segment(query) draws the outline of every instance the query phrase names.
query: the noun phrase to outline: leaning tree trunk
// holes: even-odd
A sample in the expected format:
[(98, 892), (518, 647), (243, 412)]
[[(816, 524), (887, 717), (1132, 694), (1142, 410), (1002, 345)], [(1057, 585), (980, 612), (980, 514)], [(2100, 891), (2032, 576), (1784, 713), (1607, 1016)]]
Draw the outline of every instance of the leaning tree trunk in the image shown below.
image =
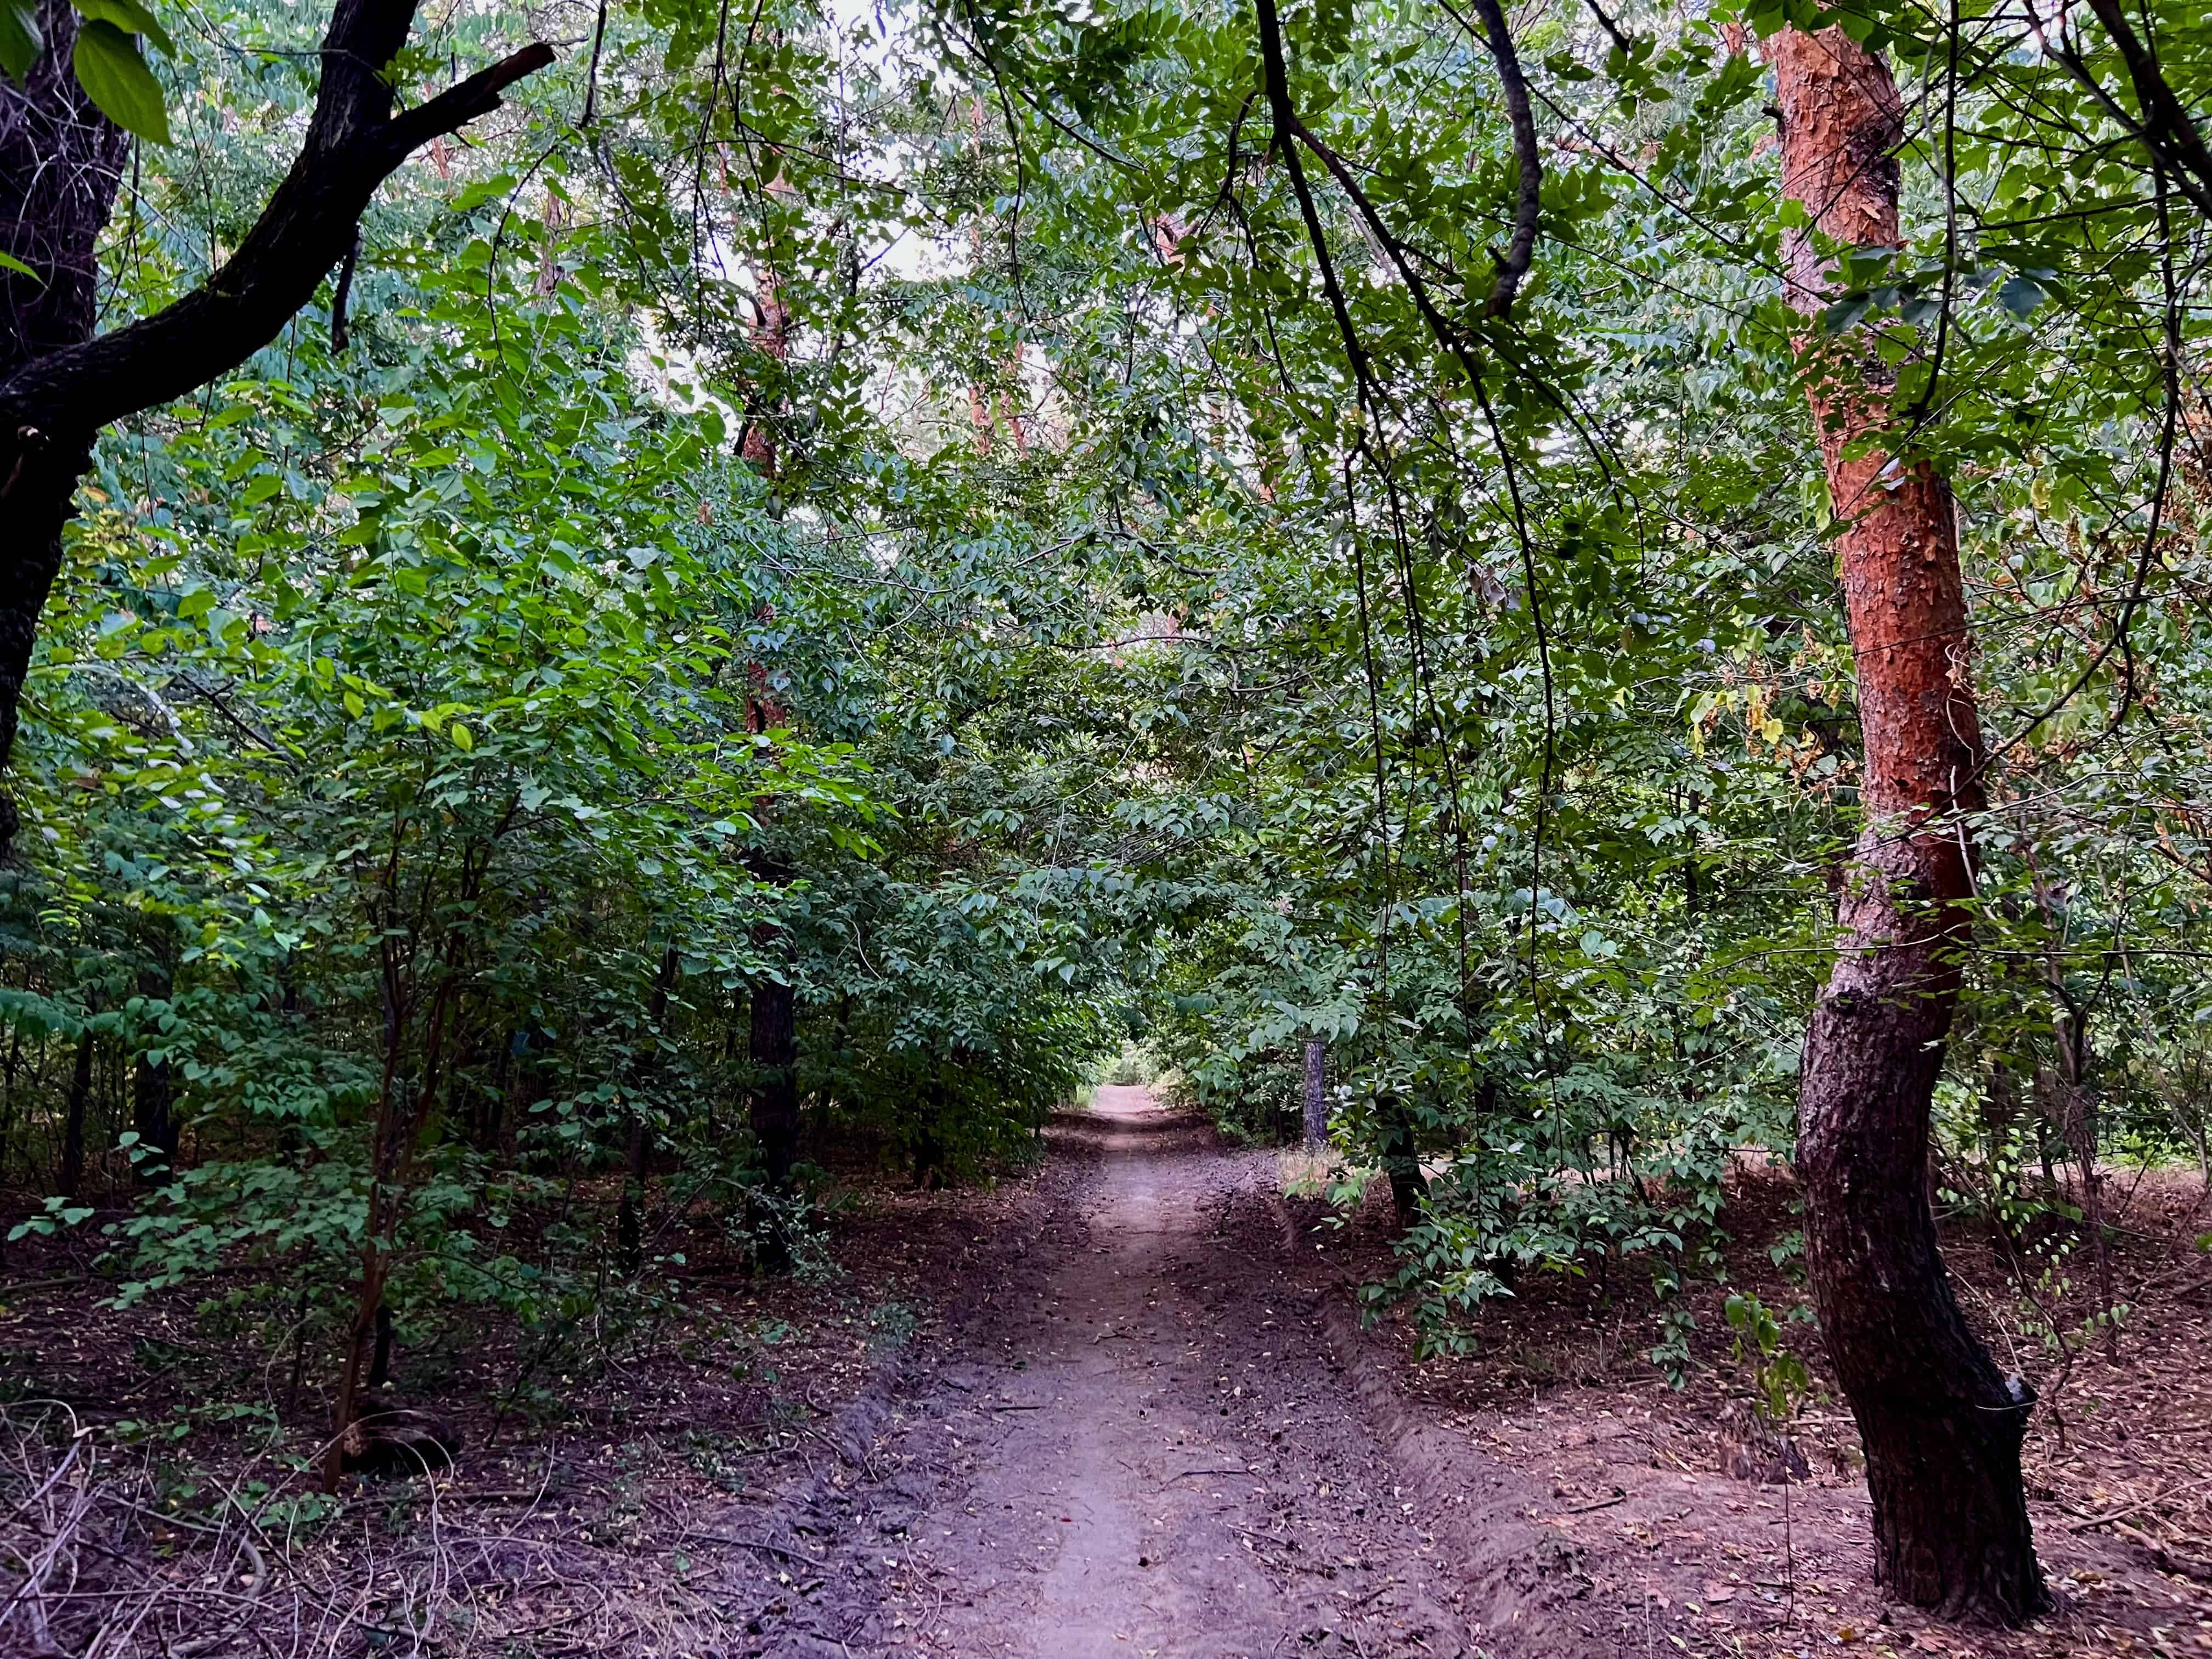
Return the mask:
[[(2001, 1373), (1962, 1320), (1940, 1256), (1925, 1182), (1932, 1095), (1958, 995), (1972, 884), (1965, 818), (1979, 806), (1980, 749), (1953, 501), (1946, 481), (1924, 463), (1847, 449), (1885, 422), (1893, 377), (1857, 335), (1830, 339), (1808, 328), (1800, 344), (1835, 512), (1863, 738), (1863, 828), (1839, 900), (1839, 955), (1805, 1039), (1797, 1157), (1808, 1197), (1808, 1253), (1814, 1297), (1832, 1363), (1862, 1433), (1874, 1511), (1876, 1577), (1891, 1595), (1949, 1617), (2018, 1622), (2046, 1604), (2025, 1504), (2019, 1456), (2033, 1393)], [(1785, 194), (1807, 205), (1822, 233), (1846, 246), (1898, 246), (1901, 101), (1885, 62), (1832, 27), (1813, 35), (1786, 28), (1773, 41)], [(1833, 277), (1802, 231), (1788, 245), (1790, 299), (1801, 312), (1820, 314)]]

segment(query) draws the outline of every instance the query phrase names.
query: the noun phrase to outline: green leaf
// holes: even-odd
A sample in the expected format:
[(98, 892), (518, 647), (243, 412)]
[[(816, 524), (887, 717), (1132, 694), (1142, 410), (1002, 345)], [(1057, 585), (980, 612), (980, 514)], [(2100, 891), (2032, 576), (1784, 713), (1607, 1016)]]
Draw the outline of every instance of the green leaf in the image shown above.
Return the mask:
[[(24, 78), (44, 49), (44, 40), (37, 24), (35, 0), (0, 0), (0, 67), (18, 82)], [(6, 259), (8, 267), (30, 274), (26, 268), (12, 259)]]
[(109, 21), (124, 33), (143, 37), (165, 54), (174, 54), (174, 41), (147, 8), (136, 0), (72, 0), (75, 9), (88, 20)]
[[(31, 277), (34, 280), (42, 281), (33, 269), (19, 259), (3, 252), (0, 252), (0, 270), (11, 270)], [(0, 33), (4, 33), (5, 24), (5, 12), (0, 12)]]
[(1824, 331), (1831, 335), (1840, 335), (1856, 325), (1872, 308), (1872, 300), (1864, 295), (1847, 297), (1831, 305), (1822, 313), (1821, 326)]
[(2029, 276), (2020, 274), (2008, 278), (1999, 289), (1998, 296), (2002, 304), (2016, 317), (2026, 318), (2041, 304), (2045, 296), (2045, 291), (2040, 283)]
[(73, 60), (77, 80), (94, 103), (119, 127), (145, 139), (165, 144), (171, 141), (163, 91), (146, 64), (135, 40), (108, 21), (97, 20), (87, 22), (79, 33)]
[(473, 750), (474, 738), (468, 727), (458, 722), (453, 722), (448, 728), (448, 735), (456, 747), (465, 752)]

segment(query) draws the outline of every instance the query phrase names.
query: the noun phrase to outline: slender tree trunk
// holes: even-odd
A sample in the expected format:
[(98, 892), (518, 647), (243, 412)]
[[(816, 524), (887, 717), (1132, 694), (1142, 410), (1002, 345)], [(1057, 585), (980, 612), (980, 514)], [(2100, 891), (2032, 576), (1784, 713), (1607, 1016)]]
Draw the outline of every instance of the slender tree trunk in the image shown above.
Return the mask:
[[(2059, 1125), (2080, 1178), (2083, 1225), (2088, 1235), (2097, 1275), (2103, 1340), (2109, 1357), (2118, 1359), (2118, 1328), (2111, 1316), (2117, 1302), (2117, 1287), (2105, 1218), (2105, 1182), (2099, 1162), (2100, 1135), (2096, 1096), (2088, 1080), (2086, 1054), (2086, 1017), (2069, 1009), (2054, 1017), (2054, 1031), (2059, 1059), (2051, 1087)], [(2058, 984), (2054, 963), (2052, 978)]]
[(373, 1396), (389, 1385), (391, 1376), (391, 1364), (394, 1342), (393, 1322), (388, 1303), (380, 1300), (374, 1313), (373, 1355), (365, 1383), (367, 1391)]
[(370, 1357), (369, 1349), (388, 1281), (403, 1194), (399, 1191), (410, 1115), (401, 1103), (406, 1085), (399, 1072), (407, 1030), (408, 987), (398, 940), (387, 934), (383, 948), (384, 1051), (377, 1112), (371, 1130), (369, 1181), (355, 1314), (347, 1337), (333, 1414), (332, 1436), (324, 1452), (323, 1481), (325, 1492), (336, 1492), (348, 1455), (359, 1453), (358, 1403)]
[[(402, 1073), (419, 981), (413, 943), (387, 925), (381, 962), (384, 1052), (377, 1112), (372, 1129), (371, 1161), (357, 1293), (334, 1407), (332, 1437), (324, 1453), (324, 1491), (336, 1492), (349, 1456), (360, 1456), (366, 1444), (359, 1423), (362, 1386), (371, 1370), (388, 1371), (391, 1350), (390, 1322), (383, 1302), (399, 1248), (400, 1231), (412, 1194), (417, 1148), (429, 1124), (442, 1079), (447, 1029), (464, 985), (463, 941), (449, 936), (422, 1025), (423, 1045), (419, 1073), (411, 1082)], [(476, 903), (492, 848), (486, 843), (465, 851), (455, 898), (465, 912)], [(387, 896), (394, 894), (403, 842), (397, 830), (385, 878)], [(399, 909), (388, 897), (380, 922)]]
[(6, 1187), (15, 1119), (15, 1076), (21, 1061), (21, 1032), (19, 1025), (11, 1033), (9, 1049), (4, 1069), (4, 1085), (0, 1085), (0, 1190)]
[[(751, 989), (750, 1053), (754, 1078), (749, 1121), (760, 1150), (769, 1188), (777, 1196), (788, 1193), (799, 1138), (795, 992), (789, 981), (763, 977)], [(780, 365), (787, 361), (793, 318), (773, 267), (756, 266), (757, 315), (751, 332), (753, 343), (765, 357)], [(780, 386), (751, 400), (750, 423), (741, 447), (742, 457), (771, 481), (778, 477), (778, 448), (775, 419), (782, 404)], [(755, 735), (784, 726), (787, 714), (772, 696), (767, 665), (757, 660), (747, 665), (746, 720)], [(784, 1209), (771, 1208), (763, 1243), (770, 1267), (787, 1266), (791, 1254)], [(757, 853), (750, 860), (757, 878), (781, 884), (789, 882), (793, 872), (771, 855)], [(758, 929), (755, 937), (775, 943), (787, 963), (792, 957), (788, 936), (779, 927)]]
[(1412, 1115), (1402, 1102), (1394, 1099), (1382, 1103), (1382, 1161), (1390, 1186), (1396, 1218), (1401, 1229), (1410, 1227), (1419, 1218), (1421, 1204), (1428, 1194), (1425, 1176), (1420, 1168), (1417, 1135)]
[[(625, 1182), (617, 1224), (617, 1261), (623, 1273), (635, 1273), (642, 1267), (642, 1220), (645, 1188), (649, 1168), (651, 1137), (643, 1102), (631, 1100)], [(663, 953), (649, 1000), (647, 1023), (656, 1046), (654, 1060), (647, 1069), (647, 1082), (657, 1080), (664, 1069), (659, 1059), (669, 1000), (681, 961), (677, 948), (672, 945)]]
[[(1808, 1262), (1828, 1353), (1863, 1436), (1874, 1511), (1876, 1579), (1892, 1595), (1948, 1617), (2018, 1623), (2047, 1604), (2025, 1505), (2019, 1455), (2033, 1395), (2019, 1379), (2004, 1378), (1962, 1320), (1942, 1265), (1926, 1191), (1931, 1098), (1956, 1003), (1972, 883), (1965, 818), (1979, 806), (1980, 740), (1972, 691), (1954, 507), (1947, 482), (1923, 464), (1846, 448), (1885, 422), (1892, 376), (1856, 334), (1828, 340), (1808, 330), (1800, 343), (1836, 514), (1848, 525), (1838, 543), (1865, 750), (1861, 797), (1865, 823), (1840, 895), (1838, 958), (1806, 1035), (1797, 1154), (1808, 1197)], [(1821, 231), (1846, 246), (1897, 246), (1901, 103), (1885, 62), (1833, 27), (1813, 35), (1786, 28), (1773, 41), (1785, 194), (1807, 205)], [(1833, 279), (1802, 231), (1789, 238), (1790, 298), (1800, 310), (1818, 316)]]
[[(133, 1163), (134, 1176), (143, 1187), (166, 1184), (173, 1176), (178, 1139), (173, 1116), (174, 1096), (173, 1074), (167, 1056), (156, 1062), (143, 1047), (137, 1059), (133, 1080), (133, 1127), (147, 1156)], [(151, 969), (139, 976), (141, 994), (166, 1006), (173, 988), (167, 974)]]
[(95, 1045), (94, 1033), (88, 1024), (79, 1038), (71, 1081), (66, 1100), (59, 1186), (62, 1196), (74, 1200), (79, 1196), (84, 1174), (86, 1115), (91, 1091)]
[(1303, 1125), (1304, 1144), (1309, 1147), (1319, 1146), (1327, 1139), (1328, 1114), (1326, 1088), (1326, 1043), (1319, 1037), (1310, 1037), (1305, 1041), (1304, 1054)]

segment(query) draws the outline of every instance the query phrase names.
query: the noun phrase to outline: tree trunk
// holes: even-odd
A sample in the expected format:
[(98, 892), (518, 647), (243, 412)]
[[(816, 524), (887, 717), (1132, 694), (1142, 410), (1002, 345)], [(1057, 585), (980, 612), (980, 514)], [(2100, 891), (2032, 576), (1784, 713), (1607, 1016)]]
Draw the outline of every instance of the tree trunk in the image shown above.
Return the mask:
[(1327, 1138), (1328, 1115), (1326, 1087), (1326, 1043), (1319, 1037), (1309, 1037), (1304, 1043), (1304, 1060), (1303, 1127), (1304, 1145), (1310, 1148), (1321, 1146)]
[[(635, 1274), (642, 1266), (642, 1212), (651, 1148), (651, 1134), (643, 1103), (633, 1097), (630, 1106), (626, 1177), (617, 1224), (617, 1260), (623, 1272)], [(649, 1000), (647, 1020), (656, 1047), (654, 1060), (646, 1070), (648, 1086), (663, 1070), (659, 1059), (659, 1044), (680, 960), (676, 946), (669, 945), (663, 954)]]
[[(150, 1059), (149, 1051), (143, 1048), (137, 1058), (133, 1082), (133, 1127), (145, 1156), (133, 1163), (133, 1174), (141, 1186), (166, 1184), (173, 1175), (178, 1139), (173, 1116), (174, 1091), (173, 1070), (166, 1056), (158, 1062)], [(168, 975), (156, 970), (140, 975), (141, 994), (166, 1006), (173, 989)]]
[(389, 1303), (380, 1300), (374, 1313), (373, 1355), (365, 1384), (368, 1393), (374, 1396), (390, 1385), (391, 1365), (394, 1343), (393, 1322)]
[(791, 985), (765, 979), (754, 988), (751, 1001), (750, 1052), (756, 1079), (750, 1109), (750, 1126), (759, 1143), (769, 1184), (779, 1193), (787, 1190), (795, 1161), (799, 1123), (796, 1075), (795, 995)]
[(79, 1196), (84, 1174), (86, 1115), (91, 1091), (95, 1042), (94, 1033), (88, 1024), (80, 1036), (71, 1081), (66, 1100), (59, 1186), (62, 1196), (73, 1200)]
[[(396, 935), (387, 935), (383, 956), (384, 1054), (377, 1111), (372, 1128), (371, 1158), (357, 1294), (334, 1407), (332, 1437), (324, 1450), (324, 1491), (335, 1493), (349, 1456), (359, 1456), (363, 1449), (360, 1405), (365, 1378), (371, 1370), (388, 1370), (391, 1348), (389, 1315), (383, 1303), (399, 1247), (400, 1229), (411, 1199), (416, 1153), (440, 1087), (447, 1026), (461, 984), (459, 963), (448, 957), (424, 1020), (425, 1041), (419, 1076), (410, 1081), (401, 1074), (413, 1004), (411, 965)], [(476, 902), (478, 872), (466, 857), (459, 899), (465, 905)], [(380, 1336), (379, 1350), (372, 1359), (370, 1343)]]
[[(536, 44), (395, 115), (398, 79), (386, 71), (409, 41), (416, 0), (335, 0), (316, 103), (299, 155), (228, 264), (206, 283), (156, 313), (94, 337), (98, 241), (111, 216), (129, 140), (86, 99), (71, 66), (79, 21), (69, 0), (40, 0), (40, 23), (46, 46), (20, 88), (0, 76), (0, 247), (35, 274), (0, 270), (0, 520), (9, 532), (0, 543), (0, 769), (9, 762), (39, 617), (61, 562), (61, 535), (100, 428), (188, 392), (237, 367), (276, 337), (353, 242), (362, 212), (381, 182), (417, 146), (498, 106), (500, 92), (553, 59), (550, 47)], [(6, 854), (19, 821), (12, 799), (0, 794), (0, 857)]]
[[(1828, 1354), (1863, 1436), (1874, 1510), (1876, 1579), (1893, 1596), (1949, 1617), (2018, 1623), (2047, 1604), (2025, 1505), (2019, 1456), (2033, 1393), (2002, 1375), (1960, 1317), (1941, 1258), (1926, 1191), (1931, 1099), (1958, 995), (1972, 882), (1964, 818), (1978, 807), (1981, 755), (1952, 499), (1947, 483), (1923, 463), (1845, 452), (1851, 441), (1884, 425), (1893, 377), (1857, 335), (1829, 340), (1808, 330), (1799, 343), (1838, 519), (1843, 585), (1857, 671), (1863, 745), (1863, 830), (1838, 901), (1839, 956), (1807, 1031), (1801, 1090), (1798, 1160), (1808, 1197), (1808, 1263)], [(1820, 231), (1846, 246), (1897, 246), (1901, 103), (1886, 64), (1833, 27), (1813, 35), (1786, 28), (1773, 41), (1785, 193), (1809, 208)], [(1796, 231), (1787, 242), (1790, 301), (1817, 316), (1833, 283), (1809, 237)]]
[[(70, 68), (81, 20), (69, 0), (40, 0), (38, 21), (47, 46), (20, 87), (0, 77), (0, 249), (36, 274), (0, 269), (0, 381), (33, 358), (88, 341), (96, 322), (97, 245), (112, 212), (130, 139), (92, 105)], [(9, 520), (11, 547), (0, 585), (0, 769), (9, 764), (39, 616), (61, 564), (61, 530), (72, 512), (76, 479), (89, 460), (89, 445), (82, 440), (56, 443), (21, 424), (0, 437), (0, 513)], [(12, 798), (0, 794), (0, 856), (12, 842), (18, 817)]]
[(6, 1188), (15, 1117), (15, 1076), (21, 1061), (21, 1029), (18, 1025), (11, 1033), (9, 1049), (4, 1069), (4, 1082), (0, 1082), (0, 1190)]
[(1418, 1141), (1413, 1117), (1401, 1101), (1388, 1100), (1382, 1103), (1382, 1164), (1390, 1186), (1396, 1219), (1401, 1229), (1410, 1227), (1419, 1218), (1421, 1205), (1427, 1194), (1426, 1179), (1419, 1165)]

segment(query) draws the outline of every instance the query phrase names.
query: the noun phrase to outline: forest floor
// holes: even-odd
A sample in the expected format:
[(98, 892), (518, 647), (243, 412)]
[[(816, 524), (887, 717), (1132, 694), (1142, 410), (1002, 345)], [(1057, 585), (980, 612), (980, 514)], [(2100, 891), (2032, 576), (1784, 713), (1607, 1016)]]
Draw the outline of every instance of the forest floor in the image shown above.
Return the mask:
[[(1797, 1427), (1813, 1479), (1784, 1488), (1725, 1477), (1725, 1411), (1745, 1394), (1711, 1283), (1662, 1306), (1635, 1285), (1543, 1279), (1485, 1316), (1480, 1355), (1417, 1364), (1402, 1322), (1361, 1330), (1353, 1291), (1391, 1267), (1385, 1195), (1340, 1225), (1316, 1202), (1284, 1200), (1285, 1155), (1234, 1148), (1136, 1090), (1103, 1089), (1092, 1112), (1057, 1119), (1036, 1173), (988, 1190), (872, 1193), (836, 1222), (836, 1269), (767, 1285), (718, 1278), (701, 1251), (680, 1313), (595, 1337), (604, 1370), (538, 1377), (526, 1346), (410, 1364), (408, 1397), (460, 1418), (470, 1449), (438, 1480), (385, 1482), (268, 1557), (271, 1468), (111, 1453), (99, 1480), (53, 1435), (18, 1437), (0, 1553), (0, 1650), (76, 1653), (620, 1656), (1807, 1656), (1832, 1650), (1978, 1656), (2212, 1652), (2212, 1258), (2190, 1248), (2205, 1222), (2195, 1180), (2118, 1181), (2120, 1291), (2134, 1310), (2116, 1362), (2095, 1348), (2064, 1370), (2023, 1354), (2044, 1391), (2027, 1456), (2038, 1541), (2063, 1608), (2022, 1633), (1960, 1632), (1882, 1603), (1869, 1583), (1867, 1508), (1847, 1414), (1818, 1393)], [(44, 1289), (0, 1313), (0, 1375), (20, 1425), (58, 1397), (86, 1423), (183, 1423), (244, 1387), (221, 1376), (204, 1310), (94, 1312), (79, 1291)], [(1730, 1192), (1729, 1281), (1783, 1310), (1803, 1295), (1766, 1250), (1791, 1224), (1785, 1178), (1746, 1169)], [(2005, 1352), (2032, 1324), (1990, 1239), (1946, 1241), (1970, 1311)], [(1647, 1358), (1664, 1311), (1686, 1306), (1698, 1322), (1680, 1389)], [(207, 1523), (218, 1489), (262, 1511), (260, 1532)], [(286, 1381), (263, 1363), (264, 1397), (282, 1405)]]

